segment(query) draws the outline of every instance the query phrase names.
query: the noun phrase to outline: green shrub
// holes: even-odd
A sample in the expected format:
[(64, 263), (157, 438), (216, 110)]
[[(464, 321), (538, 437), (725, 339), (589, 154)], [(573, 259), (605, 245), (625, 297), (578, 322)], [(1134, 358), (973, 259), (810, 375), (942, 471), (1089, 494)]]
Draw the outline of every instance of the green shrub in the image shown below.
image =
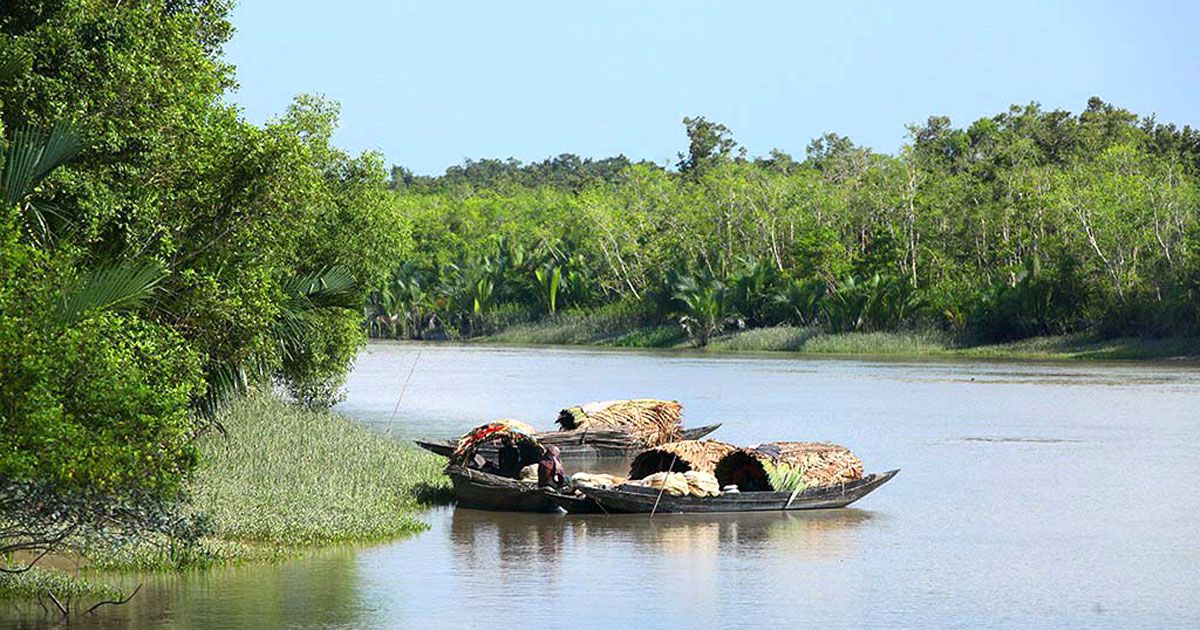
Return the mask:
[(195, 464), (194, 421), (188, 408), (192, 394), (202, 389), (198, 357), (177, 333), (133, 315), (101, 314), (55, 336), (42, 339), (25, 335), (25, 344), (0, 350), (3, 367), (0, 399), (0, 478), (32, 480), (55, 484), (67, 491), (74, 489), (105, 492), (144, 490), (170, 492), (176, 489)]

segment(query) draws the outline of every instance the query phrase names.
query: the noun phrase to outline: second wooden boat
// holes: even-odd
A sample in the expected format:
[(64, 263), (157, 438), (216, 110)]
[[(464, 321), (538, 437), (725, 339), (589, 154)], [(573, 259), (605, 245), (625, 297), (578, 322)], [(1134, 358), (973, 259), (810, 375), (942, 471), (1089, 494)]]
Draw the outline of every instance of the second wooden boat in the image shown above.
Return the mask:
[[(577, 430), (534, 433), (534, 437), (544, 446), (554, 445), (560, 448), (560, 457), (566, 458), (594, 457), (628, 457), (639, 453), (646, 448), (640, 445), (631, 445), (627, 433), (617, 430)], [(452, 440), (416, 439), (415, 443), (426, 450), (448, 458), (455, 450), (457, 442)], [(720, 423), (682, 430), (685, 440), (695, 440), (707, 436), (722, 426)], [(480, 446), (479, 452), (486, 457), (495, 456), (496, 446), (489, 444)]]
[(753, 491), (724, 493), (717, 497), (672, 496), (653, 488), (626, 485), (611, 489), (589, 488), (582, 491), (583, 495), (546, 491), (547, 495), (560, 507), (571, 513), (703, 513), (781, 511), (838, 508), (845, 507), (864, 497), (894, 477), (900, 470), (867, 475), (861, 479), (843, 484), (810, 488), (799, 492)]

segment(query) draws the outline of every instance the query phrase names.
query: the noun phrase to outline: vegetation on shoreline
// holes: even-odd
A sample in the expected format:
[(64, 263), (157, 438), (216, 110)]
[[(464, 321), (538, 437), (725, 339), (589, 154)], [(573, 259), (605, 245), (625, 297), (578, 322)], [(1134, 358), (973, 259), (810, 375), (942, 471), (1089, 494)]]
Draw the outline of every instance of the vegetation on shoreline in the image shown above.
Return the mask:
[(414, 515), (434, 503), (448, 501), (449, 487), (441, 472), (445, 462), (433, 455), (378, 434), (334, 412), (303, 409), (272, 396), (258, 395), (235, 402), (220, 419), (229, 437), (209, 435), (201, 443), (203, 462), (190, 482), (191, 510), (208, 521), (210, 533), (192, 545), (158, 539), (88, 555), (89, 566), (99, 569), (160, 569), (200, 567), (250, 560), (271, 560), (289, 557), (311, 547), (343, 543), (363, 543), (391, 539), (423, 531), (427, 526)]
[(13, 600), (36, 599), (50, 593), (54, 593), (56, 597), (64, 598), (75, 597), (93, 600), (112, 599), (120, 596), (120, 592), (109, 584), (87, 577), (68, 573), (55, 569), (34, 567), (22, 573), (8, 574), (0, 573), (0, 601), (8, 599)]
[[(607, 326), (613, 313), (634, 319), (626, 330), (682, 324), (697, 347), (730, 331), (783, 326), (810, 328), (825, 334), (924, 331), (991, 344), (1057, 335), (1164, 338), (1200, 336), (1200, 131), (1159, 122), (1093, 98), (1082, 112), (1047, 111), (1032, 103), (957, 128), (940, 115), (910, 127), (910, 142), (894, 155), (880, 154), (831, 132), (811, 142), (803, 159), (778, 151), (753, 159), (740, 150), (728, 127), (700, 118), (685, 118), (688, 146), (674, 169), (645, 163), (591, 162), (565, 156), (530, 166), (496, 160), (471, 162), (434, 179), (393, 172), (397, 206), (412, 222), (412, 254), (370, 298), (370, 329), (375, 336), (410, 338), (526, 337), (574, 343)], [(672, 338), (660, 329), (655, 344)], [(587, 313), (562, 320), (563, 312)]]
[[(16, 558), (165, 539), (185, 548), (205, 531), (207, 514), (190, 512), (185, 495), (204, 491), (195, 475), (202, 454), (199, 444), (220, 429), (220, 409), (249, 392), (279, 389), (304, 407), (323, 408), (335, 403), (350, 363), (365, 340), (361, 310), (368, 288), (382, 282), (405, 250), (405, 222), (391, 206), (382, 160), (374, 153), (351, 157), (331, 144), (338, 106), (317, 97), (299, 96), (283, 115), (265, 124), (252, 124), (225, 98), (235, 82), (220, 49), (231, 35), (230, 2), (66, 0), (0, 4), (0, 563)], [(387, 532), (381, 521), (371, 535)]]
[[(1200, 339), (1189, 337), (1157, 338), (1132, 337), (1104, 338), (1088, 334), (1042, 336), (1000, 343), (985, 342), (939, 330), (880, 332), (827, 333), (815, 327), (775, 326), (732, 331), (713, 338), (705, 349), (710, 352), (784, 352), (830, 355), (962, 357), (969, 358), (1093, 360), (1200, 359)], [(619, 327), (620, 321), (608, 321), (605, 326), (592, 328), (587, 325), (597, 317), (566, 314), (553, 319), (516, 325), (475, 340), (484, 343), (531, 345), (582, 345), (639, 348), (694, 348), (681, 326), (669, 325)]]
[(205, 461), (192, 481), (194, 508), (213, 518), (214, 534), (218, 539), (295, 547), (345, 542), (364, 542), (387, 539), (424, 530), (428, 526), (412, 515), (434, 498), (446, 498), (447, 483), (441, 473), (445, 461), (424, 451), (375, 433), (362, 425), (330, 411), (302, 410), (270, 396), (257, 396), (236, 403), (224, 417), (223, 425), (231, 437), (208, 436), (202, 445)]

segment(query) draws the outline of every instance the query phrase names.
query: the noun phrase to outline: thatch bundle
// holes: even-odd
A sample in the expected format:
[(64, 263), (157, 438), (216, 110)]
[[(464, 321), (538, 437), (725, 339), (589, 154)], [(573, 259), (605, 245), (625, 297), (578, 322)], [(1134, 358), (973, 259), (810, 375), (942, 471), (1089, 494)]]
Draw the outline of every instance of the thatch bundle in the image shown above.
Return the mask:
[(557, 422), (564, 430), (604, 430), (619, 429), (637, 437), (643, 446), (655, 446), (679, 440), (682, 436), (682, 406), (675, 401), (647, 399), (595, 402), (564, 409), (560, 412)]
[(642, 452), (632, 462), (629, 477), (633, 479), (644, 478), (654, 473), (667, 471), (680, 472), (694, 471), (705, 472), (713, 472), (718, 461), (730, 453), (737, 450), (735, 446), (714, 440), (684, 440), (661, 445)]
[(692, 471), (688, 471), (683, 474), (689, 485), (689, 494), (699, 497), (712, 497), (720, 495), (720, 486), (715, 476), (711, 472)]
[(784, 491), (840, 484), (861, 479), (864, 471), (862, 461), (843, 446), (827, 443), (797, 442), (776, 442), (733, 451), (723, 457), (715, 466), (714, 472), (721, 486), (736, 485), (743, 491), (773, 490)]

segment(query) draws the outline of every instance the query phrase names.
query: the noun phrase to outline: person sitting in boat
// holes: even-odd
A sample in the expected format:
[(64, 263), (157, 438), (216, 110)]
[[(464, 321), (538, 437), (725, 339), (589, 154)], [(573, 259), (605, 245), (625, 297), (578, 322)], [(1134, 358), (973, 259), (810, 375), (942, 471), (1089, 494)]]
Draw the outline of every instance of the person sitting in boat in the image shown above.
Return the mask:
[(559, 457), (560, 450), (557, 446), (551, 445), (545, 448), (543, 455), (538, 464), (538, 480), (539, 486), (559, 488), (566, 485), (566, 479), (563, 466)]
[(517, 445), (513, 437), (508, 434), (504, 434), (500, 439), (501, 443), (498, 453), (498, 475), (514, 479), (519, 478), (522, 466), (520, 450)]

